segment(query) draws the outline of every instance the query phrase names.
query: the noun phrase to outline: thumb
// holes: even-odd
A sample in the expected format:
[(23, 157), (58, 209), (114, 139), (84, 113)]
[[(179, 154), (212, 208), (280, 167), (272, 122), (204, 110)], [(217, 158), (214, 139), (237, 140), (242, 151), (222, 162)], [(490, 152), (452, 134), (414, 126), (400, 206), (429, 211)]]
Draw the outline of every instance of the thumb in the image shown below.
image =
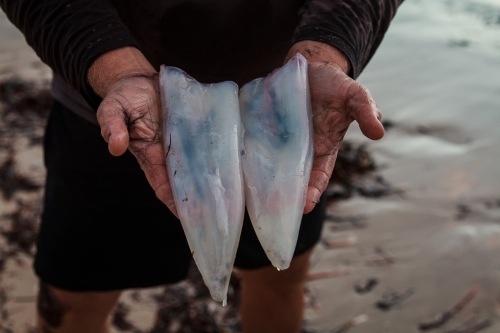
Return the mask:
[(100, 105), (97, 111), (97, 116), (98, 122), (101, 128), (101, 135), (108, 144), (109, 152), (114, 156), (120, 156), (127, 151), (129, 143), (129, 135), (127, 126), (125, 122), (125, 114), (122, 105), (116, 100), (105, 98)]
[(363, 134), (370, 139), (375, 140), (381, 139), (384, 135), (384, 128), (380, 121), (381, 117), (381, 113), (378, 108), (369, 91), (360, 84), (354, 81), (349, 88), (347, 106), (349, 114), (357, 121)]

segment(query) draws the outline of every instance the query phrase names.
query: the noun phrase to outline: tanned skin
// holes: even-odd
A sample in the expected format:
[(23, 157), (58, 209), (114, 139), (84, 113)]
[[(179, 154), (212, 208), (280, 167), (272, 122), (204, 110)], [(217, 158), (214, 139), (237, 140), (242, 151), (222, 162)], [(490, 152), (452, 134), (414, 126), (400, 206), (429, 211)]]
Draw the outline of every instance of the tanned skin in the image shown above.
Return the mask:
[(121, 291), (97, 292), (73, 292), (60, 289), (42, 282), (41, 281), (37, 303), (37, 333), (109, 333), (111, 315), (118, 299)]

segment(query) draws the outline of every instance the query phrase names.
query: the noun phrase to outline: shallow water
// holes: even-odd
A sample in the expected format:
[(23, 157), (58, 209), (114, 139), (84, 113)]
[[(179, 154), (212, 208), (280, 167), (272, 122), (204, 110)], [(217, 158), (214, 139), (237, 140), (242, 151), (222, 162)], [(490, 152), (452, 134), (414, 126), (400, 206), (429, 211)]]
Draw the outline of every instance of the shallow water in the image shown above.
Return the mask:
[[(499, 328), (500, 230), (500, 163), (500, 71), (500, 1), (474, 0), (453, 1), (409, 0), (402, 5), (381, 46), (359, 80), (372, 92), (385, 120), (393, 125), (382, 140), (368, 144), (382, 168), (381, 172), (392, 184), (407, 190), (403, 197), (390, 197), (376, 200), (354, 199), (329, 208), (339, 214), (367, 214), (369, 227), (356, 233), (358, 246), (332, 251), (319, 250), (322, 256), (315, 270), (347, 265), (355, 267), (352, 275), (331, 281), (321, 281), (313, 284), (312, 289), (319, 297), (323, 310), (320, 314), (309, 313), (311, 326), (321, 328), (332, 327), (363, 313), (370, 317), (367, 323), (354, 328), (349, 332), (418, 332), (417, 323), (429, 319), (453, 305), (476, 283), (482, 288), (476, 299), (443, 327), (449, 330), (479, 311), (478, 318), (493, 319), (493, 326), (480, 332), (497, 332)], [(373, 305), (384, 292), (392, 290), (403, 291), (411, 287), (417, 291), (398, 309), (383, 313)], [(389, 267), (368, 267), (365, 263), (377, 245), (395, 255), (395, 264)], [(369, 295), (358, 296), (353, 290), (353, 283), (375, 276), (382, 282)], [(354, 123), (346, 136), (350, 141), (366, 142)], [(330, 233), (326, 227), (325, 236)]]
[[(418, 1), (414, 0), (403, 4), (380, 49), (359, 80), (371, 90), (385, 118), (396, 125), (388, 131), (384, 139), (372, 145), (381, 160), (391, 160), (390, 167), (385, 173), (398, 183), (411, 183), (413, 178), (418, 177), (418, 184), (426, 187), (425, 196), (450, 196), (454, 197), (498, 194), (498, 185), (491, 180), (500, 175), (497, 171), (500, 133), (497, 129), (500, 118), (500, 1)], [(491, 14), (496, 12), (498, 20), (488, 24), (475, 8), (482, 8), (486, 6)], [(456, 40), (467, 41), (467, 45), (461, 46), (454, 44)], [(359, 137), (357, 131), (351, 131), (347, 138)]]

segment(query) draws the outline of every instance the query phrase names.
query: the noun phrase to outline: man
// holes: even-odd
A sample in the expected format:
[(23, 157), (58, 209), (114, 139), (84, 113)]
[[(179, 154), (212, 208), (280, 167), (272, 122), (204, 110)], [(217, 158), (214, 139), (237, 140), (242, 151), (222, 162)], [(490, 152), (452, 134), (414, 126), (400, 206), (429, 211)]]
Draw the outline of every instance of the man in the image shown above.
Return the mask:
[(242, 279), (242, 323), (244, 332), (299, 332), (302, 324), (304, 283), (313, 246), (319, 239), (325, 208), (321, 196), (332, 172), (338, 147), (350, 123), (356, 120), (364, 134), (371, 139), (380, 139), (384, 134), (379, 112), (368, 91), (354, 81), (376, 50), (401, 0), (351, 0), (269, 1), (234, 0), (119, 1), (89, 0), (0, 0), (1, 7), (42, 59), (54, 70), (53, 94), (56, 100), (49, 120), (44, 144), (47, 175), (45, 203), (34, 269), (41, 279), (38, 306), (38, 332), (107, 332), (111, 313), (121, 290), (176, 282), (185, 278), (191, 256), (178, 220), (166, 171), (161, 126), (157, 71), (162, 64), (179, 67), (199, 81), (208, 83), (232, 80), (241, 85), (255, 78), (266, 75), (299, 51), (309, 62), (309, 80), (313, 107), (315, 153), (302, 224), (294, 259), (289, 269), (280, 273), (270, 265), (246, 216), (235, 265), (240, 268)]

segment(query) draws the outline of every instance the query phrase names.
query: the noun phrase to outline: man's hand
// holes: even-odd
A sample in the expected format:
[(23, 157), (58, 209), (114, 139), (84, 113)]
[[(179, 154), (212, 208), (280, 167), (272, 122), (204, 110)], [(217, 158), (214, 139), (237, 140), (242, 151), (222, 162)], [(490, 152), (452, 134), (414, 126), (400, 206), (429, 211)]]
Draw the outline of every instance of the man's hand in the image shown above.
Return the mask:
[(177, 214), (166, 169), (162, 135), (160, 102), (157, 72), (149, 63), (138, 49), (127, 47), (105, 53), (94, 62), (88, 72), (88, 81), (98, 95), (104, 98), (97, 112), (98, 121), (101, 127), (101, 134), (108, 144), (108, 148), (111, 154), (115, 156), (122, 155), (128, 149), (134, 154), (157, 196), (176, 216)]
[(314, 207), (327, 186), (332, 173), (340, 144), (351, 122), (357, 121), (363, 134), (370, 139), (377, 140), (383, 137), (384, 129), (380, 121), (381, 115), (369, 91), (358, 83), (347, 76), (349, 69), (349, 63), (345, 55), (335, 48), (327, 44), (311, 41), (302, 41), (293, 45), (287, 56), (286, 61), (297, 53), (301, 53), (308, 61), (308, 73), (312, 106), (314, 134), (314, 157), (305, 206), (304, 213), (310, 212)]

